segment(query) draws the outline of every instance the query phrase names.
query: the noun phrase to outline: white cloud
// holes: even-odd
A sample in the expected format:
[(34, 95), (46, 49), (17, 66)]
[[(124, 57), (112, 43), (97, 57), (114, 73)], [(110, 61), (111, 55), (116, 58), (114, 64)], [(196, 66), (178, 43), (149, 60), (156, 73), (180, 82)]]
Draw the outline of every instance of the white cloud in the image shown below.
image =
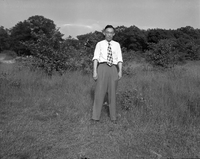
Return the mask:
[(60, 31), (66, 35), (63, 37), (68, 37), (70, 35), (73, 37), (77, 37), (75, 36), (80, 35), (88, 33), (95, 31), (101, 31), (102, 28), (101, 28), (99, 24), (95, 23), (88, 25), (89, 24), (75, 23), (67, 23), (65, 24), (61, 24), (60, 27)]
[(154, 29), (159, 27), (153, 26), (137, 26), (138, 28), (146, 30), (149, 29)]
[(80, 24), (74, 24), (70, 23), (72, 24), (64, 24), (60, 27), (84, 27), (89, 29), (93, 29), (92, 26), (88, 25)]

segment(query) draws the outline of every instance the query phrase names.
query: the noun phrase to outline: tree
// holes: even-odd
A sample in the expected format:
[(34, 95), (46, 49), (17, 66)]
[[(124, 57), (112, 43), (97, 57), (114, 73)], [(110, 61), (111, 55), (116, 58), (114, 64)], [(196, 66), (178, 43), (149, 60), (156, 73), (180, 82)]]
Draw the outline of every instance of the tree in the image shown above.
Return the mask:
[(11, 33), (10, 37), (11, 41), (11, 49), (15, 51), (18, 55), (28, 55), (30, 54), (30, 50), (25, 47), (22, 43), (23, 42), (31, 40), (32, 36), (31, 38), (31, 30), (29, 26), (29, 23), (25, 21), (24, 22), (20, 22), (16, 24), (13, 28), (12, 27), (10, 31)]
[(115, 28), (115, 33), (114, 40), (115, 40), (121, 44), (121, 47), (125, 47), (124, 44), (124, 42), (126, 38), (125, 33), (124, 33), (127, 28), (128, 27), (123, 26), (119, 26)]
[(4, 28), (3, 26), (0, 26), (0, 52), (4, 50), (10, 49), (8, 48), (10, 47), (9, 40), (9, 30)]
[(29, 48), (31, 55), (33, 55), (34, 59), (33, 57), (32, 66), (35, 68), (40, 68), (46, 72), (47, 74), (51, 76), (53, 72), (53, 71), (57, 71), (62, 74), (63, 71), (66, 70), (66, 62), (69, 57), (67, 53), (63, 51), (60, 44), (58, 47), (57, 42), (57, 35), (59, 34), (59, 30), (54, 30), (56, 31), (52, 31), (51, 34), (52, 36), (49, 38), (45, 33), (39, 32), (31, 32), (32, 36), (38, 41), (32, 40), (31, 40), (23, 42), (22, 43), (25, 47)]
[(93, 48), (94, 48), (97, 43), (98, 42), (104, 39), (104, 35), (100, 32), (96, 31), (95, 32), (82, 35), (77, 36), (78, 40), (83, 43), (86, 47)]
[(161, 29), (151, 29), (147, 30), (147, 39), (148, 43), (158, 43), (160, 40), (165, 39), (169, 39), (174, 38), (173, 31), (169, 30)]
[(157, 44), (153, 43), (152, 43), (150, 47), (151, 49), (148, 51), (147, 52), (146, 58), (148, 62), (149, 62), (154, 66), (158, 66), (164, 68), (170, 68), (174, 66), (179, 60), (180, 57), (179, 56), (178, 50), (176, 49), (177, 45), (176, 39), (161, 39)]
[(178, 46), (177, 49), (183, 58), (184, 55), (184, 59), (187, 60), (199, 60), (199, 56), (197, 52), (197, 49), (200, 44), (200, 30), (198, 29), (194, 29), (193, 27), (187, 26), (185, 27), (181, 27), (174, 31), (174, 35), (177, 40), (177, 42)]
[(38, 39), (38, 34), (40, 34), (45, 36), (48, 38), (52, 38), (52, 37), (56, 39), (54, 45), (55, 49), (60, 47), (59, 46), (60, 42), (63, 40), (62, 37), (63, 36), (56, 27), (56, 26), (53, 21), (42, 16), (36, 15), (37, 16), (33, 16), (22, 22), (17, 23), (11, 30), (11, 35), (12, 45), (11, 45), (14, 50), (19, 54), (17, 55), (31, 55), (32, 53), (29, 48), (28, 48), (24, 45), (22, 43), (30, 41), (33, 42), (37, 43)]
[(185, 26), (187, 27), (182, 27), (177, 29), (177, 31), (183, 32), (182, 33), (182, 35), (184, 35), (190, 38), (191, 39), (196, 39), (200, 38), (200, 35), (197, 29), (194, 29), (194, 28), (190, 26)]
[(121, 46), (127, 48), (129, 50), (140, 51), (144, 51), (147, 47), (146, 37), (143, 31), (141, 31), (138, 27), (134, 26), (132, 26), (128, 28), (123, 31), (123, 33), (125, 37), (123, 41), (121, 42)]

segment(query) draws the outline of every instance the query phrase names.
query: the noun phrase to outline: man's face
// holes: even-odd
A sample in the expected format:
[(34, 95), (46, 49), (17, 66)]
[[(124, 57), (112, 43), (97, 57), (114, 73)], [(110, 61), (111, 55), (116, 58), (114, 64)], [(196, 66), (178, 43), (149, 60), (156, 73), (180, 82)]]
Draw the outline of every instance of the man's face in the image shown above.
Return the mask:
[(114, 35), (115, 35), (114, 30), (113, 28), (107, 28), (104, 32), (105, 38), (107, 41), (111, 41), (112, 40)]

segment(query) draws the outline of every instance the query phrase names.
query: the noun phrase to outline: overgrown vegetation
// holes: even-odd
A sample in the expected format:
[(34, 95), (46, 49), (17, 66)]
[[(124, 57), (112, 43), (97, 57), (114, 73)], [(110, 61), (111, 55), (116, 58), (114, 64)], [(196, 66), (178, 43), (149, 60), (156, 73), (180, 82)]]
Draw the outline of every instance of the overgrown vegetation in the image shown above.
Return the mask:
[(146, 69), (145, 63), (140, 63), (132, 62), (131, 71), (133, 74), (125, 75), (119, 82), (117, 96), (117, 124), (114, 124), (110, 121), (108, 107), (103, 107), (100, 123), (94, 124), (90, 123), (95, 82), (90, 75), (84, 74), (80, 71), (70, 71), (66, 72), (61, 76), (54, 74), (50, 78), (42, 71), (31, 71), (19, 62), (12, 65), (0, 64), (0, 71), (0, 158), (5, 159), (18, 158), (25, 159), (40, 158), (49, 159), (62, 158), (81, 159), (85, 158), (90, 159), (98, 158), (111, 159), (142, 158), (200, 158), (199, 113), (199, 85), (200, 77), (199, 75), (200, 67), (199, 63), (189, 63), (182, 66), (176, 66), (172, 69), (167, 71), (162, 71), (151, 68), (151, 70)]
[[(91, 61), (96, 43), (104, 38), (102, 32), (95, 31), (95, 32), (77, 36), (77, 39), (69, 37), (63, 40), (63, 35), (56, 26), (53, 21), (42, 16), (36, 15), (16, 24), (13, 28), (7, 29), (2, 26), (0, 28), (0, 44), (1, 42), (0, 52), (4, 50), (11, 50), (16, 52), (20, 56), (32, 56), (34, 59), (33, 66), (35, 69), (39, 68), (45, 71), (48, 75), (52, 75), (53, 71), (57, 71), (61, 74), (68, 70), (84, 70), (84, 72), (91, 72)], [(200, 29), (195, 29), (189, 26), (179, 28), (175, 30), (157, 29), (142, 30), (133, 25), (129, 27), (121, 26), (116, 27), (116, 33), (114, 40), (118, 41), (122, 48), (124, 57), (126, 61), (131, 61), (135, 58), (145, 60), (154, 66), (154, 67), (171, 68), (178, 63), (182, 63), (188, 60), (196, 61), (200, 59)]]
[[(32, 16), (26, 20), (18, 23), (11, 30), (0, 26), (0, 53), (9, 60), (19, 56), (14, 64), (0, 64), (0, 158), (5, 159), (17, 158), (22, 159), (38, 158), (49, 159), (61, 158), (82, 159), (92, 159), (96, 158), (113, 159), (138, 158), (200, 158), (200, 142), (199, 131), (200, 111), (199, 106), (200, 102), (199, 97), (200, 66), (198, 61), (200, 57), (200, 29), (195, 29), (189, 26), (179, 28), (175, 30), (155, 29), (142, 30), (135, 26), (126, 27), (122, 26), (116, 27), (115, 40), (121, 44), (124, 59), (123, 72), (124, 76), (120, 82), (117, 94), (117, 113), (118, 123), (114, 124), (110, 122), (108, 107), (103, 107), (101, 122), (95, 125), (90, 122), (95, 84), (91, 75), (93, 50), (97, 42), (103, 39), (102, 33), (97, 31), (83, 35), (77, 36), (77, 40), (68, 36), (65, 40), (53, 21), (42, 16)], [(176, 65), (181, 63), (185, 65)]]
[(154, 66), (159, 66), (165, 68), (171, 68), (176, 64), (183, 61), (183, 60), (178, 51), (177, 46), (176, 40), (172, 39), (169, 39), (165, 40), (161, 40), (156, 44), (153, 43), (151, 46), (148, 47), (152, 48), (147, 52), (146, 53), (147, 61), (151, 63)]

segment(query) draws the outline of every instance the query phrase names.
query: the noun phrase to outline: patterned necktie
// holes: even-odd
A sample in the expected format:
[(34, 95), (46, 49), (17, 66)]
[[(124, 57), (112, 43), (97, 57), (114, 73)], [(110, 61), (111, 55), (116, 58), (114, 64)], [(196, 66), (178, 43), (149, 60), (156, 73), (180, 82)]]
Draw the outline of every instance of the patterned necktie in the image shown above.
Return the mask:
[(112, 52), (110, 44), (110, 42), (108, 42), (108, 50), (107, 48), (108, 52), (107, 59), (107, 64), (110, 66), (112, 66), (113, 62)]

